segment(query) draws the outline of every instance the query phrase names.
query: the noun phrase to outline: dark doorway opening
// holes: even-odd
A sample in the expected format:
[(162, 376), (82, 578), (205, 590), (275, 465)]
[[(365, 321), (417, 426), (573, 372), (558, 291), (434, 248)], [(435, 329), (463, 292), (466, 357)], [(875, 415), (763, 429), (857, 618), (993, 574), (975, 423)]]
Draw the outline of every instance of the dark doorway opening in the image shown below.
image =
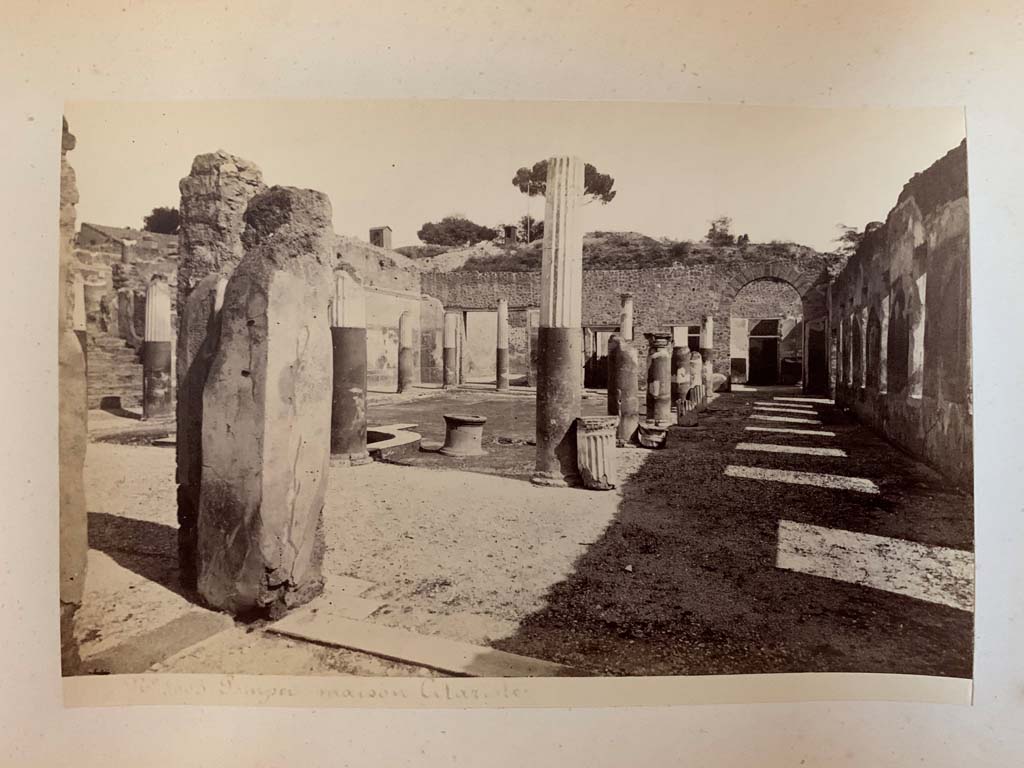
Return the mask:
[(774, 385), (778, 383), (779, 373), (779, 337), (753, 337), (749, 337), (749, 363), (748, 382), (752, 385)]

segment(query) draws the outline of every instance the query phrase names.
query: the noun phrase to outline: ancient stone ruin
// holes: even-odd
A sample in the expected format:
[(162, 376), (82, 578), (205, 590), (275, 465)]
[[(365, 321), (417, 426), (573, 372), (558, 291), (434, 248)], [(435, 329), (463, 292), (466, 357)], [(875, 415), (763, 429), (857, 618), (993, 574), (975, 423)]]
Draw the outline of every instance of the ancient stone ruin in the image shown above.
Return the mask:
[(235, 613), (278, 612), (311, 599), (323, 589), (320, 568), (323, 549), (321, 519), (330, 453), (332, 348), (328, 307), (333, 297), (331, 205), (321, 192), (274, 186), (251, 199), (245, 213), (244, 256), (228, 280), (220, 316), (220, 337), (203, 392), (202, 463), (198, 526), (198, 591), (209, 605)]

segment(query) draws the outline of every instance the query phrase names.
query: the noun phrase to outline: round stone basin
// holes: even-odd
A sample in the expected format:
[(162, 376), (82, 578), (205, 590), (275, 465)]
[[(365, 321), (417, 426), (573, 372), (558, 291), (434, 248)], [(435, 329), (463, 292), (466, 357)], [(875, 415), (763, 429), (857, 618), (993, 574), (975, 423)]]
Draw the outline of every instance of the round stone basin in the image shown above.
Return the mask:
[(444, 446), (440, 450), (441, 454), (457, 457), (479, 456), (487, 453), (482, 449), (483, 427), (487, 420), (484, 416), (467, 414), (444, 414), (446, 430)]

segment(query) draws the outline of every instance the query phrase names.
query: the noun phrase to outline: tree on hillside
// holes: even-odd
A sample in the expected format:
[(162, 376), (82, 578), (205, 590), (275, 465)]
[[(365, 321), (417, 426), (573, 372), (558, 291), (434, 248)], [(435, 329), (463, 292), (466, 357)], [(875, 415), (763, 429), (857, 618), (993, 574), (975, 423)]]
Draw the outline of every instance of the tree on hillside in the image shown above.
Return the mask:
[(544, 230), (544, 224), (543, 220), (537, 220), (528, 214), (520, 218), (519, 227), (524, 234), (524, 240), (527, 242), (532, 242), (543, 238)]
[[(600, 201), (603, 205), (615, 198), (616, 192), (612, 189), (615, 179), (609, 175), (601, 173), (591, 164), (587, 163), (585, 167), (584, 180), (584, 196), (590, 199), (586, 202)], [(529, 197), (545, 194), (548, 165), (548, 160), (542, 160), (534, 164), (532, 168), (524, 167), (519, 168), (511, 183)]]
[(498, 234), (496, 230), (475, 223), (462, 215), (455, 214), (443, 217), (440, 222), (426, 222), (416, 234), (421, 241), (428, 244), (454, 246), (464, 246), (473, 245), (481, 241), (494, 239)]
[(150, 232), (166, 234), (177, 234), (180, 224), (180, 214), (177, 208), (171, 207), (155, 207), (149, 215), (145, 216), (143, 220), (144, 225), (143, 229)]
[(727, 216), (721, 216), (714, 219), (710, 222), (711, 225), (705, 239), (708, 243), (714, 246), (725, 246), (734, 245), (736, 241), (730, 230), (732, 223), (732, 219)]
[(838, 243), (838, 247), (835, 251), (844, 256), (850, 256), (854, 254), (859, 246), (865, 234), (856, 228), (840, 223), (837, 226), (841, 233), (832, 241)]

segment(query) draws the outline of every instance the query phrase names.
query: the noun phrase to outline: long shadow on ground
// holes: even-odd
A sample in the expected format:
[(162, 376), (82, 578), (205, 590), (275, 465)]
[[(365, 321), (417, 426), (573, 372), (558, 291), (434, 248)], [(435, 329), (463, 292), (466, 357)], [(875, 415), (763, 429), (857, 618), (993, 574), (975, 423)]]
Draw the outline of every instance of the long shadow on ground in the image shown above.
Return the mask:
[[(784, 519), (971, 550), (972, 500), (944, 487), (937, 476), (835, 410), (825, 416), (841, 436), (833, 443), (847, 448), (851, 457), (837, 466), (836, 459), (741, 453), (732, 449), (738, 441), (776, 441), (745, 431), (754, 396), (726, 395), (681, 442), (650, 454), (637, 476), (625, 484), (618, 514), (603, 536), (576, 562), (574, 574), (550, 589), (545, 608), (527, 617), (514, 635), (491, 644), (502, 650), (563, 663), (590, 673), (618, 675), (709, 674), (830, 671), (972, 676), (972, 615), (964, 611), (871, 588), (775, 568), (778, 520)], [(863, 476), (877, 480), (881, 496), (731, 478), (723, 475), (727, 463)]]

